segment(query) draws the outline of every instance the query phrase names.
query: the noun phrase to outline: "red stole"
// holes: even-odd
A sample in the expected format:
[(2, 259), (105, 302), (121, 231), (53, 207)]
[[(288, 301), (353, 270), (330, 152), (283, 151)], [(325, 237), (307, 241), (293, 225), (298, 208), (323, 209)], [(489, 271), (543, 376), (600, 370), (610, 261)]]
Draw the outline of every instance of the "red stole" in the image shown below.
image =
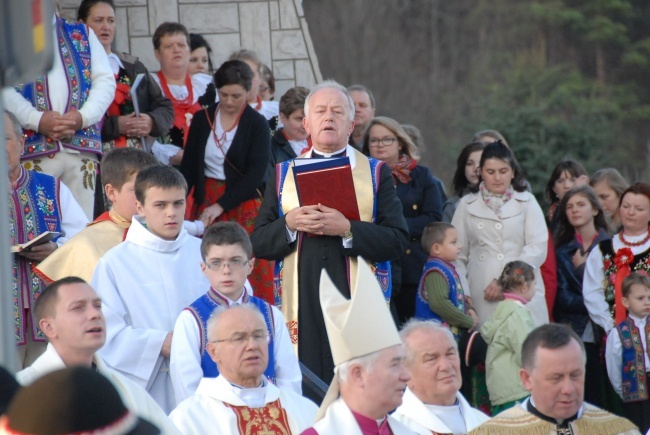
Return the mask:
[(275, 401), (271, 402), (260, 408), (252, 408), (245, 406), (236, 406), (223, 402), (225, 405), (233, 410), (237, 417), (237, 426), (239, 434), (252, 435), (291, 435), (291, 432), (286, 412), (282, 407), (278, 398)]

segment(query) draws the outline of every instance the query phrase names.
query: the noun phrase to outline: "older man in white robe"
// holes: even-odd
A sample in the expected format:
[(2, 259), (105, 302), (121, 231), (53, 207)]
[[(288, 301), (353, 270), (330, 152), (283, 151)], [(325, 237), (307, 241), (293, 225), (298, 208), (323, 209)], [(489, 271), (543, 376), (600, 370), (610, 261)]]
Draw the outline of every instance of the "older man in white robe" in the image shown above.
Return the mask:
[(404, 395), (402, 404), (392, 416), (419, 434), (465, 434), (490, 418), (471, 406), (459, 391), (462, 383), (458, 347), (450, 330), (435, 321), (414, 320), (408, 322), (403, 328), (400, 333), (406, 352), (406, 365), (412, 376)]
[(17, 373), (17, 380), (24, 385), (28, 385), (46, 374), (71, 366), (82, 366), (92, 368), (110, 380), (120, 395), (127, 408), (158, 426), (163, 434), (181, 434), (154, 400), (143, 388), (108, 367), (96, 353), (104, 344), (106, 337), (106, 325), (101, 309), (101, 300), (90, 286), (79, 277), (68, 277), (54, 282), (45, 288), (37, 300), (35, 307), (36, 316), (39, 320), (39, 326), (48, 339), (49, 343), (45, 352), (29, 367)]
[(378, 283), (366, 262), (359, 258), (355, 290), (350, 300), (346, 299), (335, 286), (325, 270), (321, 273), (320, 290), (320, 300), (333, 357), (336, 365), (334, 378), (321, 406), (315, 424), (302, 435), (376, 434), (383, 435), (413, 434), (414, 433), (387, 413), (399, 406), (410, 375), (405, 366), (404, 349)]
[(268, 349), (269, 335), (264, 318), (255, 305), (247, 303), (226, 308), (220, 307), (216, 309), (208, 321), (208, 342), (206, 350), (219, 369), (218, 378), (202, 378), (195, 394), (185, 400), (170, 414), (170, 418), (184, 434), (228, 433), (233, 434), (266, 433), (300, 433), (310, 425), (317, 411), (316, 405), (289, 389), (281, 390), (276, 387), (263, 375), (268, 363)]

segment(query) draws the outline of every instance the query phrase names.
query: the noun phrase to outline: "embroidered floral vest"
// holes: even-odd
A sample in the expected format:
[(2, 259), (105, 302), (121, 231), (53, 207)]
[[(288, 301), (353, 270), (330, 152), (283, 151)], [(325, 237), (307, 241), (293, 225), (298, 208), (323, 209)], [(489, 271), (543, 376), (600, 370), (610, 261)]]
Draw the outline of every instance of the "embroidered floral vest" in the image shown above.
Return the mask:
[[(428, 302), (428, 297), (425, 286), (425, 280), (428, 275), (433, 272), (441, 274), (447, 282), (449, 290), (448, 298), (454, 306), (464, 313), (466, 312), (464, 292), (462, 288), (460, 279), (453, 265), (435, 257), (429, 257), (423, 269), (423, 273), (419, 283), (415, 306), (415, 317), (421, 319), (434, 319), (448, 326), (441, 317), (430, 309)], [(458, 342), (460, 336), (460, 331), (458, 327), (450, 326), (450, 329)]]
[[(615, 260), (616, 253), (613, 249), (612, 239), (608, 239), (600, 242), (599, 247), (603, 256), (603, 267), (605, 278), (603, 284), (606, 302), (608, 303), (610, 310), (610, 314), (614, 319), (614, 312), (616, 304), (615, 297), (615, 281), (618, 270)], [(633, 272), (642, 270), (650, 273), (650, 249), (635, 255), (629, 269)]]
[[(31, 171), (22, 170), (21, 174), (17, 182), (17, 187), (9, 197), (9, 217), (10, 239), (11, 245), (22, 244), (47, 231), (61, 232), (61, 213), (59, 205), (59, 180), (51, 176)], [(13, 259), (12, 289), (14, 313), (14, 324), (17, 343), (21, 345), (26, 343), (26, 334), (31, 333), (31, 338), (36, 341), (45, 341), (45, 337), (37, 327), (38, 323), (33, 314), (33, 310), (29, 309), (30, 319), (25, 318), (25, 309), (32, 308), (36, 299), (43, 289), (45, 285), (34, 272), (35, 263), (21, 256), (14, 254)], [(28, 300), (25, 305), (25, 296)]]
[[(84, 24), (67, 21), (57, 17), (56, 31), (58, 51), (66, 74), (68, 99), (66, 107), (66, 111), (73, 109), (80, 109), (87, 100), (92, 85), (91, 72), (91, 54), (87, 28)], [(61, 142), (64, 147), (82, 151), (100, 154), (102, 149), (101, 136), (102, 121), (96, 124), (76, 132), (71, 139)], [(46, 76), (39, 76), (35, 81), (18, 86), (17, 90), (40, 111), (51, 111), (51, 103), (49, 97), (50, 85)], [(26, 136), (25, 153), (20, 160), (26, 160), (60, 151), (58, 142), (51, 139), (33, 130), (25, 130)], [(56, 86), (61, 86), (58, 82), (52, 92), (57, 92)]]
[(622, 393), (624, 402), (631, 402), (647, 400), (648, 396), (645, 365), (646, 353), (644, 349), (649, 349), (650, 327), (650, 323), (646, 323), (645, 329), (646, 335), (646, 341), (645, 346), (641, 342), (639, 330), (632, 319), (627, 317), (624, 321), (618, 324), (616, 328), (620, 337), (622, 349)]
[[(207, 339), (207, 322), (214, 309), (221, 306), (226, 308), (230, 303), (222, 296), (218, 294), (212, 289), (198, 299), (185, 309), (191, 313), (196, 319), (200, 334), (201, 340), (201, 366), (204, 377), (213, 378), (217, 377), (219, 373), (217, 366), (206, 351)], [(275, 384), (274, 339), (275, 335), (273, 314), (271, 306), (263, 300), (253, 296), (249, 296), (248, 293), (244, 292), (242, 303), (251, 303), (256, 305), (265, 318), (267, 328), (270, 335), (270, 341), (268, 345), (268, 353), (269, 358), (267, 367), (264, 374), (271, 382)]]

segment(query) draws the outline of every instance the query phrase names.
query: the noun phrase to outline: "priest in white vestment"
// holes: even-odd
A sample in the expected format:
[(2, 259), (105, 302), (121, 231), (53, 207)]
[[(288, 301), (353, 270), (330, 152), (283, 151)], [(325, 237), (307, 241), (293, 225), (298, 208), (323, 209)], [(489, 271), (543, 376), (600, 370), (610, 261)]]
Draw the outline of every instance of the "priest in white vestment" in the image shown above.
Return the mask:
[(146, 389), (167, 414), (175, 407), (176, 403), (169, 371), (169, 358), (174, 324), (181, 311), (205, 292), (209, 282), (201, 272), (200, 240), (188, 234), (183, 227), (186, 192), (186, 182), (177, 170), (168, 166), (152, 166), (139, 171), (135, 182), (138, 216), (134, 217), (124, 242), (109, 250), (99, 262), (92, 277), (91, 284), (102, 299), (107, 326), (107, 343), (99, 352), (106, 363)]
[(255, 305), (246, 303), (240, 305), (217, 308), (208, 321), (208, 337), (207, 352), (216, 364), (220, 374), (217, 378), (202, 378), (195, 394), (182, 401), (169, 417), (185, 435), (215, 434), (284, 433), (298, 434), (311, 425), (317, 410), (316, 405), (289, 389), (278, 389), (263, 376), (268, 363), (268, 347), (269, 335), (264, 318)]
[(410, 377), (405, 362), (404, 348), (378, 282), (370, 268), (362, 258), (358, 258), (358, 272), (351, 300), (346, 299), (335, 286), (325, 270), (321, 273), (320, 288), (320, 302), (335, 365), (335, 374), (313, 426), (303, 433), (306, 435), (320, 434), (327, 435), (378, 433), (382, 435), (412, 434), (413, 432), (388, 414), (402, 403), (402, 397)]
[(457, 344), (450, 330), (438, 322), (412, 319), (399, 331), (406, 350), (406, 365), (412, 376), (404, 395), (402, 405), (391, 415), (420, 435), (443, 434), (466, 434), (490, 418), (471, 406), (459, 391), (462, 384), (460, 361)]
[(68, 277), (57, 281), (46, 287), (37, 300), (35, 309), (39, 322), (39, 326), (49, 340), (46, 350), (32, 365), (17, 373), (15, 378), (24, 386), (29, 385), (46, 374), (71, 366), (82, 366), (94, 369), (112, 382), (125, 405), (129, 410), (153, 423), (160, 429), (162, 434), (180, 434), (180, 432), (149, 394), (141, 387), (108, 367), (96, 353), (105, 342), (105, 322), (101, 309), (101, 300), (90, 286), (78, 277)]

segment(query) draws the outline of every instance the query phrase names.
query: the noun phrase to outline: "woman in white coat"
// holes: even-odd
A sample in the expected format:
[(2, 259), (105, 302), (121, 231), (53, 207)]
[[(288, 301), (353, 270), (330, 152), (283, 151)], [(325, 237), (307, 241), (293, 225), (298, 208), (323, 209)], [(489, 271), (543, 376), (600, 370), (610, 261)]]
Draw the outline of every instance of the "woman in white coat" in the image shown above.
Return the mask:
[(515, 260), (524, 261), (535, 268), (535, 295), (527, 306), (536, 324), (541, 325), (549, 321), (544, 294), (544, 287), (539, 268), (546, 259), (548, 234), (543, 212), (533, 195), (529, 192), (521, 169), (509, 147), (499, 141), (486, 146), (481, 157), (479, 171), (480, 181), (477, 192), (464, 196), (460, 201), (452, 222), (458, 233), (458, 242), (462, 248), (455, 264), (466, 294), (470, 295), (481, 324), (489, 318), (496, 308), (497, 303), (502, 297), (497, 281), (506, 263)]

